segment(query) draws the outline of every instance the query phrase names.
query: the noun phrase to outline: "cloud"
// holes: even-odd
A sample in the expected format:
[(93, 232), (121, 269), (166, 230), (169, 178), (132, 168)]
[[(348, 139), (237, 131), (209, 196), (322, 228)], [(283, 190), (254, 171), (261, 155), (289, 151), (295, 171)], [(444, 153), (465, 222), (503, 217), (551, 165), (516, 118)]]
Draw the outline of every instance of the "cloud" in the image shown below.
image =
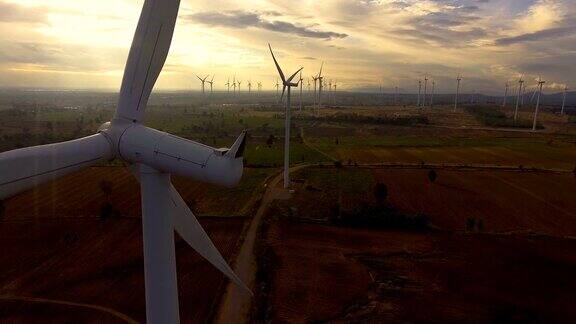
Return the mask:
[(546, 40), (562, 38), (568, 36), (572, 36), (576, 35), (576, 26), (571, 26), (569, 27), (562, 27), (552, 28), (544, 30), (531, 33), (528, 33), (512, 37), (499, 38), (495, 42), (496, 45), (506, 46), (526, 42), (542, 41)]
[(46, 22), (46, 17), (44, 8), (36, 7), (30, 8), (11, 3), (7, 3), (0, 1), (0, 22), (7, 22), (11, 23), (15, 22), (36, 23), (42, 23)]
[(343, 38), (347, 37), (347, 34), (325, 31), (320, 31), (304, 26), (300, 26), (287, 22), (275, 20), (271, 21), (266, 18), (270, 16), (279, 16), (279, 14), (270, 14), (270, 12), (258, 13), (260, 12), (234, 11), (217, 12), (213, 11), (211, 12), (203, 12), (185, 16), (184, 19), (201, 24), (212, 26), (218, 26), (230, 28), (245, 28), (252, 27), (277, 32), (291, 34), (303, 37), (324, 39)]

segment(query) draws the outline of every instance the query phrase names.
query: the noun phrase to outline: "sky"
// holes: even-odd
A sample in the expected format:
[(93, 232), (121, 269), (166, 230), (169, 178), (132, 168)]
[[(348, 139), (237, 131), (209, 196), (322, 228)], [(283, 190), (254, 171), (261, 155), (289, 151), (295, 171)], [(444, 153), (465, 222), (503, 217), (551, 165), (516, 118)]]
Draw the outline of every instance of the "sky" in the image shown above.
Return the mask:
[[(303, 65), (305, 87), (309, 76), (316, 75), (323, 61), (326, 82), (333, 80), (342, 90), (377, 89), (381, 84), (386, 92), (397, 86), (405, 93), (417, 91), (418, 79), (434, 80), (437, 92), (455, 92), (456, 77), (461, 74), (463, 91), (502, 94), (508, 81), (512, 91), (523, 74), (529, 88), (535, 86), (539, 77), (546, 81), (545, 92), (561, 91), (565, 86), (576, 88), (576, 0), (464, 0), (460, 1), (428, 0), (302, 0), (297, 2), (280, 0), (182, 0), (177, 24), (169, 56), (156, 86), (156, 90), (199, 90), (200, 83), (195, 76), (215, 75), (215, 89), (224, 89), (227, 78), (242, 80), (244, 90), (249, 80), (255, 85), (261, 81), (264, 89), (272, 89), (278, 77), (266, 44), (271, 43), (286, 74), (290, 74)], [(0, 0), (0, 87), (62, 88), (119, 90), (125, 62), (144, 0)]]

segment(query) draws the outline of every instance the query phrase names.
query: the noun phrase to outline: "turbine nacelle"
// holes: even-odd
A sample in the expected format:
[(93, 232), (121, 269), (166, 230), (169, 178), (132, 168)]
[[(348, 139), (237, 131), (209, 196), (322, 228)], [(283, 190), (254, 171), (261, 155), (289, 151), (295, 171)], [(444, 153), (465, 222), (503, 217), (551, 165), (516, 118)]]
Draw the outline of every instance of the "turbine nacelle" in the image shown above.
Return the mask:
[(230, 149), (219, 149), (153, 129), (137, 123), (132, 123), (121, 119), (117, 119), (109, 123), (103, 124), (99, 129), (99, 133), (104, 134), (112, 145), (111, 150), (114, 155), (131, 164), (143, 164), (162, 172), (191, 178), (202, 182), (229, 187), (236, 185), (241, 179), (243, 171), (243, 154), (247, 132), (242, 133)]

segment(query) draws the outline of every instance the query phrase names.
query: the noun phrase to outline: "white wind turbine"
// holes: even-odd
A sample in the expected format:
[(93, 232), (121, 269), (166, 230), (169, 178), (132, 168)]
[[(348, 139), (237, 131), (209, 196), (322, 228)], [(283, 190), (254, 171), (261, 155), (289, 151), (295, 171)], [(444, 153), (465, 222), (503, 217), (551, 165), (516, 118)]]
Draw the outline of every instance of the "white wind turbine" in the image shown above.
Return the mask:
[(299, 111), (302, 111), (303, 107), (303, 81), (302, 74), (300, 71), (299, 77), (299, 81), (298, 81), (300, 88), (300, 99), (299, 97), (300, 103), (300, 107)]
[(210, 84), (210, 93), (212, 96), (213, 92), (213, 88), (214, 80), (215, 75), (213, 75), (210, 81), (205, 81)]
[(532, 130), (535, 131), (537, 126), (537, 121), (540, 103), (542, 92), (542, 88), (545, 83), (545, 81), (542, 81), (539, 77), (538, 86), (538, 92), (537, 101), (534, 113), (533, 124)]
[(292, 83), (293, 78), (304, 68), (301, 68), (297, 71), (291, 76), (287, 80), (275, 57), (270, 44), (268, 44), (270, 51), (276, 67), (283, 83), (282, 98), (287, 89), (287, 97), (285, 109), (285, 137), (284, 160), (284, 187), (285, 189), (289, 188), (290, 183), (289, 172), (289, 166), (290, 160), (289, 156), (290, 152), (290, 132), (291, 124), (290, 115), (291, 93), (291, 87), (298, 87), (299, 82), (295, 83)]
[(248, 88), (250, 94), (251, 92), (252, 85), (251, 80), (249, 80), (247, 86), (248, 84)]
[(561, 115), (564, 115), (565, 111), (566, 98), (567, 94), (568, 88), (566, 85), (563, 92), (563, 98), (562, 102)]
[(232, 86), (233, 84), (233, 94), (235, 97), (236, 93), (236, 88), (237, 84), (235, 78), (235, 77), (234, 75)]
[(432, 85), (430, 101), (430, 107), (433, 107), (434, 102), (435, 86), (435, 82), (436, 81), (432, 80)]
[(421, 97), (422, 81), (420, 80), (418, 80), (418, 93), (417, 102), (417, 106), (420, 107), (421, 103)]
[(208, 75), (203, 78), (201, 78), (197, 75), (196, 75), (199, 80), (200, 80), (201, 84), (201, 90), (203, 95), (205, 95), (205, 83), (208, 81), (206, 81), (209, 75)]
[(228, 79), (226, 84), (225, 85), (227, 86), (227, 90), (228, 96), (230, 91), (230, 86), (231, 86), (229, 78)]
[(241, 90), (241, 85), (242, 81), (237, 81), (238, 89), (238, 94), (240, 94)]
[(506, 106), (507, 100), (509, 87), (509, 83), (507, 81), (505, 85), (505, 90), (502, 106), (504, 109)]
[(458, 107), (458, 103), (460, 87), (460, 83), (462, 79), (460, 75), (457, 78), (457, 86), (455, 98), (454, 112), (456, 112), (456, 111)]
[(320, 109), (322, 98), (323, 83), (323, 79), (324, 77), (322, 75), (323, 66), (324, 62), (322, 62), (321, 67), (319, 73), (316, 77), (316, 78), (318, 81), (318, 92), (317, 105), (317, 109), (318, 115)]
[(233, 186), (241, 179), (243, 168), (243, 156), (246, 134), (242, 133), (230, 149), (219, 149), (181, 138), (147, 127), (143, 124), (149, 96), (162, 69), (169, 50), (180, 4), (180, 0), (167, 0), (161, 1), (145, 0), (125, 69), (117, 109), (112, 121), (103, 124), (95, 135), (60, 143), (31, 147), (0, 153), (0, 200), (25, 190), (75, 171), (89, 167), (99, 162), (118, 158), (131, 165), (132, 170), (140, 182), (141, 192), (146, 303), (146, 317), (148, 323), (179, 323), (179, 310), (174, 243), (174, 229), (194, 249), (235, 283), (248, 290), (227, 264), (171, 182), (170, 175), (175, 174), (218, 185)]
[(425, 76), (424, 81), (424, 95), (423, 99), (422, 106), (426, 106), (427, 90), (428, 79), (427, 76)]
[(518, 110), (521, 102), (522, 90), (524, 82), (523, 77), (521, 75), (518, 81), (518, 90), (516, 103), (514, 115), (514, 122), (516, 122), (518, 117)]

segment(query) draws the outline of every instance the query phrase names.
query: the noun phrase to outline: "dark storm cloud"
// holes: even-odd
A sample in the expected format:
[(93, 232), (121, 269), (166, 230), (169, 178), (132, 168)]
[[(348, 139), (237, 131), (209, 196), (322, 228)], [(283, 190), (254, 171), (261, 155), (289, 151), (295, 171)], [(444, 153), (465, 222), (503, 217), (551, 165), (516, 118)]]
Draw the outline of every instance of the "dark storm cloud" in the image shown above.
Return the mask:
[(16, 4), (8, 3), (3, 2), (0, 0), (0, 22), (15, 22), (38, 23), (42, 23), (46, 21), (46, 17), (44, 11), (40, 8), (30, 8), (21, 6)]
[(526, 42), (532, 42), (537, 41), (544, 40), (548, 41), (552, 39), (556, 39), (576, 35), (576, 26), (571, 26), (569, 27), (561, 27), (548, 29), (532, 33), (523, 34), (518, 36), (502, 38), (496, 40), (495, 43), (497, 45), (503, 45), (503, 46)]
[(190, 21), (211, 26), (219, 26), (231, 28), (246, 28), (251, 27), (263, 29), (271, 31), (296, 35), (303, 37), (324, 39), (343, 38), (347, 37), (348, 35), (340, 33), (325, 31), (319, 31), (308, 27), (296, 25), (288, 22), (280, 21), (271, 21), (266, 18), (268, 16), (278, 16), (266, 13), (239, 11), (225, 11), (223, 12), (205, 12), (184, 16), (183, 18)]

